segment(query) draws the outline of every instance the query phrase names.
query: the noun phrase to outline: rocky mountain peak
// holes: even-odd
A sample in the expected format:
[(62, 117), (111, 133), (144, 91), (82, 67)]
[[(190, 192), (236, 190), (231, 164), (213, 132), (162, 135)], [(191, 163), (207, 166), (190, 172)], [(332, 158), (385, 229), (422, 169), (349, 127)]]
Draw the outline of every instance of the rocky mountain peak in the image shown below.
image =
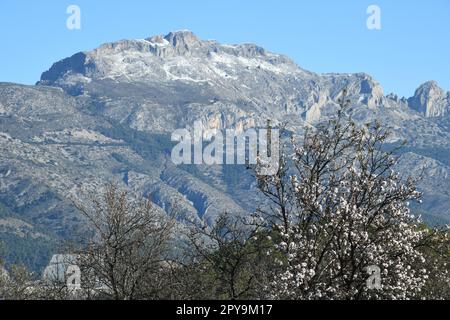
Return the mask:
[(450, 107), (450, 102), (449, 95), (440, 87), (436, 81), (428, 81), (419, 86), (416, 90), (414, 96), (408, 99), (408, 103), (409, 107), (423, 114), (427, 117), (435, 117), (444, 116), (449, 113)]
[[(233, 82), (240, 84), (247, 82), (243, 77), (254, 79), (255, 74), (261, 79), (260, 83), (267, 82), (269, 77), (276, 77), (303, 72), (298, 66), (285, 56), (268, 52), (263, 48), (253, 44), (227, 45), (211, 40), (201, 40), (193, 32), (186, 30), (167, 33), (167, 35), (156, 35), (145, 39), (123, 40), (105, 44), (91, 51), (79, 53), (56, 63), (47, 71), (43, 73), (39, 85), (54, 85), (64, 88), (68, 93), (80, 94), (85, 86), (92, 81), (113, 80), (123, 83), (176, 82), (190, 82), (222, 85)], [(256, 85), (253, 79), (247, 86), (251, 87)]]
[(144, 40), (147, 41), (150, 46), (149, 51), (160, 57), (164, 57), (176, 55), (184, 55), (191, 52), (191, 50), (204, 46), (204, 41), (200, 40), (194, 33), (188, 30), (184, 30), (180, 31), (171, 32), (166, 35), (157, 35), (148, 38)]
[(414, 97), (415, 96), (431, 97), (437, 95), (442, 96), (445, 94), (443, 89), (439, 87), (438, 83), (436, 81), (432, 80), (426, 82), (422, 84), (416, 89)]
[(192, 32), (188, 30), (181, 30), (183, 31), (179, 31), (171, 32), (164, 37), (172, 46), (176, 47), (185, 46), (189, 46), (194, 45), (200, 42), (200, 39)]
[[(171, 32), (165, 35), (156, 35), (145, 39), (123, 40), (105, 44), (94, 50), (80, 53), (56, 63), (48, 71), (43, 73), (39, 84), (59, 87), (71, 95), (77, 96), (88, 93), (103, 97), (109, 92), (103, 92), (103, 82), (112, 81), (128, 96), (131, 89), (136, 90), (136, 94), (143, 94), (142, 87), (167, 86), (172, 87), (170, 96), (178, 102), (186, 100), (186, 89), (197, 91), (201, 87), (201, 101), (215, 101), (220, 100), (238, 102), (246, 101), (247, 105), (272, 109), (279, 113), (280, 108), (287, 113), (300, 113), (309, 121), (317, 120), (333, 110), (330, 106), (343, 88), (347, 88), (353, 102), (377, 110), (384, 106), (396, 108), (400, 105), (414, 110), (427, 117), (435, 117), (448, 115), (450, 95), (439, 87), (435, 81), (426, 82), (417, 89), (415, 95), (407, 101), (401, 101), (393, 96), (386, 97), (380, 84), (367, 73), (345, 74), (332, 73), (319, 75), (302, 69), (290, 59), (282, 55), (270, 52), (254, 44), (240, 44), (234, 45), (224, 44), (211, 40), (202, 40), (189, 30)], [(178, 99), (174, 93), (179, 91)]]

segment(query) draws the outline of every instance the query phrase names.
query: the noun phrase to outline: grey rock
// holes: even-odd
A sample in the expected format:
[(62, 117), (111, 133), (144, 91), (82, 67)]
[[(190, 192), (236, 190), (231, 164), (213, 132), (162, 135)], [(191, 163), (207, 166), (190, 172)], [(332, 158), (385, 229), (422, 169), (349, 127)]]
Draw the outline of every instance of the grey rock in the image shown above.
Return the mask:
[(446, 92), (438, 86), (437, 82), (433, 81), (428, 81), (420, 86), (415, 92), (414, 96), (408, 99), (408, 103), (411, 108), (423, 114), (427, 117), (438, 117), (448, 115), (450, 110), (450, 92)]

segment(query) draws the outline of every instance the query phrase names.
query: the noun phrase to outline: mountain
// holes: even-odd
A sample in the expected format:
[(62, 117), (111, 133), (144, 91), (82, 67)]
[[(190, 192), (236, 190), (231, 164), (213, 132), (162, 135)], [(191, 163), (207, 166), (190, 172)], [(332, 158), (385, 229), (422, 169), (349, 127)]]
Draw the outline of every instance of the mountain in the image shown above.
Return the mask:
[(430, 81), (421, 85), (415, 92), (414, 96), (408, 99), (408, 103), (411, 108), (423, 114), (427, 117), (436, 117), (445, 116), (449, 114), (450, 110), (449, 108), (450, 104), (450, 92), (446, 92), (438, 86), (438, 84), (434, 81)]
[[(353, 118), (362, 123), (378, 119), (393, 130), (392, 145), (408, 139), (399, 169), (406, 174), (424, 172), (421, 188), (424, 192), (424, 203), (414, 210), (422, 212), (425, 220), (431, 223), (450, 223), (450, 139), (449, 95), (434, 82), (428, 82), (418, 88), (414, 96), (408, 99), (398, 97), (394, 94), (385, 95), (380, 84), (367, 74), (318, 74), (302, 69), (286, 56), (272, 53), (254, 44), (224, 45), (212, 40), (202, 40), (189, 31), (178, 31), (145, 39), (120, 41), (103, 45), (92, 51), (78, 53), (53, 65), (35, 86), (0, 83), (0, 204), (9, 215), (1, 221), (13, 218), (20, 220), (21, 224), (9, 224), (8, 234), (37, 245), (53, 239), (55, 244), (70, 237), (82, 228), (83, 222), (71, 201), (82, 198), (82, 194), (99, 193), (106, 182), (117, 181), (137, 194), (148, 195), (161, 211), (177, 211), (181, 218), (202, 219), (209, 223), (222, 211), (246, 214), (263, 201), (257, 194), (253, 178), (243, 166), (235, 165), (214, 166), (198, 165), (175, 166), (169, 158), (174, 143), (170, 141), (171, 132), (179, 128), (191, 128), (197, 119), (211, 129), (235, 128), (241, 130), (255, 126), (265, 126), (267, 119), (271, 119), (273, 124), (286, 123), (288, 130), (296, 133), (334, 114), (337, 109), (337, 99), (343, 88), (347, 88), (353, 105)], [(28, 232), (11, 231), (11, 226), (27, 226)]]

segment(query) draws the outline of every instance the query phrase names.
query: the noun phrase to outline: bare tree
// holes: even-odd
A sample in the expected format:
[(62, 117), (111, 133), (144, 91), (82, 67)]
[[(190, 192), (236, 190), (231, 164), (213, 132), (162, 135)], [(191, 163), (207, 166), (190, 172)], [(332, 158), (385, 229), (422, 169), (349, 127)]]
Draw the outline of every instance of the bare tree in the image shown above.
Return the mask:
[(83, 286), (87, 286), (101, 297), (120, 300), (127, 299), (147, 299), (158, 298), (158, 293), (161, 289), (159, 274), (165, 267), (166, 256), (175, 223), (173, 219), (168, 218), (157, 212), (149, 200), (130, 200), (126, 191), (120, 191), (116, 185), (110, 183), (102, 199), (91, 197), (89, 206), (76, 202), (77, 207), (87, 219), (94, 232), (94, 236), (88, 239), (77, 253), (77, 259), (83, 275)]
[(267, 282), (269, 265), (271, 261), (269, 251), (273, 248), (273, 244), (270, 240), (269, 232), (251, 218), (244, 218), (224, 213), (219, 216), (212, 227), (204, 226), (196, 226), (190, 229), (189, 238), (193, 251), (193, 258), (190, 267), (194, 266), (203, 276), (201, 281), (211, 284), (202, 290), (211, 292), (212, 296), (221, 299), (235, 299), (264, 298), (264, 286)]

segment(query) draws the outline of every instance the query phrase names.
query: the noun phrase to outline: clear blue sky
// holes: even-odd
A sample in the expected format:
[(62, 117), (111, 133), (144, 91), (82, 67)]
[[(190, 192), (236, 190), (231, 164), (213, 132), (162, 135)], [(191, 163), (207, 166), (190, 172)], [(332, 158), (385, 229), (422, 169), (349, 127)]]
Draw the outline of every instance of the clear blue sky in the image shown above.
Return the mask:
[[(39, 80), (40, 74), (47, 69), (56, 61), (80, 51), (92, 49), (103, 43), (126, 38), (142, 38), (156, 34), (165, 34), (172, 30), (189, 29), (202, 38), (215, 39), (224, 43), (235, 43), (250, 42), (258, 44), (272, 51), (289, 55), (303, 68), (317, 72), (367, 72), (382, 84), (386, 93), (394, 91), (400, 95), (411, 96), (418, 85), (428, 80), (436, 80), (445, 90), (450, 90), (450, 0), (346, 0), (342, 1), (330, 0), (266, 0), (197, 0), (193, 1), (179, 0), (71, 0), (0, 0), (0, 81), (32, 84)], [(71, 3), (81, 7), (82, 30), (68, 30), (66, 26), (66, 9)], [(366, 25), (366, 8), (374, 3), (381, 8), (382, 30), (367, 30)]]

